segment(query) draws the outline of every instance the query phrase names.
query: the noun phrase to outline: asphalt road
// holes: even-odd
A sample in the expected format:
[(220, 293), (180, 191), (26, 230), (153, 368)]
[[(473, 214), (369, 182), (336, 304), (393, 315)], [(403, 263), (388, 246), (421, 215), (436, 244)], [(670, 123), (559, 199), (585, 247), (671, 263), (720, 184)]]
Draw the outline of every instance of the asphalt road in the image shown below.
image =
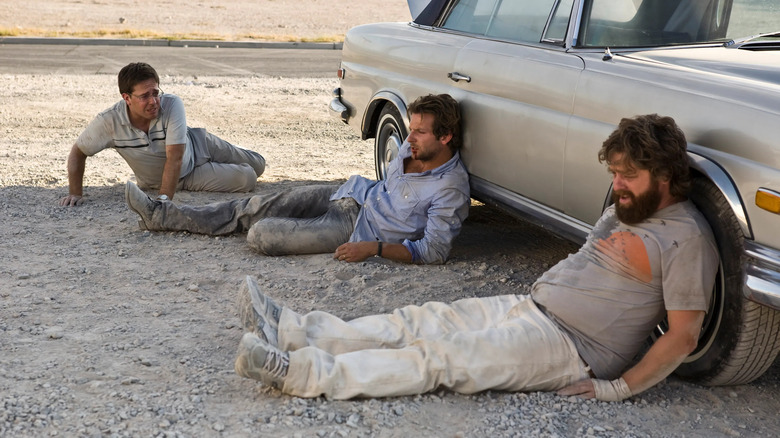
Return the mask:
[(162, 75), (245, 76), (250, 75), (292, 77), (335, 77), (342, 51), (333, 49), (280, 48), (238, 48), (146, 46), (36, 44), (0, 44), (0, 74), (115, 74), (126, 64), (137, 61), (149, 62)]

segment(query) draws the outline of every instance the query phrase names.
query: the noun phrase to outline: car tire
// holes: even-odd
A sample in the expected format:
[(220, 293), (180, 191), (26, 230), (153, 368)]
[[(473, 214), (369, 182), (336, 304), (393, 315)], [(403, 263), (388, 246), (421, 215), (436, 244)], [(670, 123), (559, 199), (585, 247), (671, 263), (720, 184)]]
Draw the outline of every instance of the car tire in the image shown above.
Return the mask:
[(780, 329), (780, 312), (748, 300), (742, 295), (743, 279), (742, 271), (744, 250), (742, 229), (730, 205), (717, 187), (706, 178), (693, 178), (690, 198), (710, 224), (721, 256), (710, 308), (706, 316), (697, 348), (674, 372), (687, 380), (710, 386), (735, 385), (749, 383), (762, 375), (774, 361), (780, 348), (778, 333)]
[(408, 134), (402, 117), (397, 108), (392, 103), (387, 103), (383, 108), (378, 119), (375, 140), (375, 166), (377, 179), (383, 179), (386, 177), (389, 164), (397, 155), (402, 145)]

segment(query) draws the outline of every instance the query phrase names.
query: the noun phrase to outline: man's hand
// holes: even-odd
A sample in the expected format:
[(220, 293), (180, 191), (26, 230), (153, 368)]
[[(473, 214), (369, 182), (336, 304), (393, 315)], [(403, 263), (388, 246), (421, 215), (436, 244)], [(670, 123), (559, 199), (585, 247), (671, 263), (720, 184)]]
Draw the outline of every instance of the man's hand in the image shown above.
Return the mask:
[(333, 256), (333, 258), (340, 261), (353, 262), (361, 262), (374, 255), (375, 255), (378, 246), (377, 242), (350, 242), (343, 244), (337, 248)]
[(576, 396), (581, 398), (590, 399), (595, 398), (595, 390), (592, 379), (584, 379), (567, 386), (559, 390), (556, 394), (563, 396)]
[(575, 396), (586, 399), (590, 399), (595, 398), (601, 401), (621, 401), (632, 396), (631, 391), (626, 383), (622, 378), (613, 380), (589, 379), (581, 380), (558, 391), (558, 395), (565, 396)]
[(80, 195), (69, 195), (64, 197), (59, 200), (59, 205), (62, 206), (78, 206), (82, 204), (83, 202), (83, 197)]
[(83, 204), (83, 178), (87, 156), (80, 150), (77, 144), (73, 144), (67, 160), (67, 168), (69, 184), (69, 195), (60, 199), (59, 206), (77, 206)]

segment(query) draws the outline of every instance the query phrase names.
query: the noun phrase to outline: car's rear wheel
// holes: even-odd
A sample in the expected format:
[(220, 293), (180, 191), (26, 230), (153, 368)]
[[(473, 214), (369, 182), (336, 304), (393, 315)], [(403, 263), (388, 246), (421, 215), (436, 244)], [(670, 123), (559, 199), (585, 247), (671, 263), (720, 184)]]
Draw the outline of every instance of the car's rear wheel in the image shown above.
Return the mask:
[[(676, 369), (676, 374), (691, 381), (707, 385), (734, 385), (748, 383), (762, 375), (773, 362), (780, 348), (778, 333), (780, 329), (780, 312), (747, 300), (742, 294), (743, 234), (731, 207), (717, 187), (705, 178), (694, 178), (690, 197), (708, 221), (715, 237), (721, 258), (713, 293), (713, 298), (702, 329), (697, 349)], [(661, 324), (659, 332), (667, 326)]]
[(387, 174), (387, 169), (390, 162), (397, 156), (403, 142), (407, 136), (406, 128), (400, 113), (394, 105), (387, 103), (382, 110), (378, 119), (375, 141), (375, 160), (376, 174), (378, 179), (384, 179)]

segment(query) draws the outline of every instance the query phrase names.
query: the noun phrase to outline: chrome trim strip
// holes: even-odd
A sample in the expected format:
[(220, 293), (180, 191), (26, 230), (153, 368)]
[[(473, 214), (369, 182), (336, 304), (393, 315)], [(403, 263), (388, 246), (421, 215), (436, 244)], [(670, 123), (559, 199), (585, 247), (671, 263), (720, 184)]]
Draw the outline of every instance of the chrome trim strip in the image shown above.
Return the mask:
[(582, 17), (584, 6), (584, 1), (579, 1), (579, 3), (574, 5), (577, 11), (574, 18), (575, 22), (572, 30), (568, 36), (568, 49), (576, 47), (578, 43), (579, 34), (582, 21)]
[(770, 307), (776, 310), (780, 310), (780, 251), (749, 241), (745, 241), (745, 254), (747, 258), (744, 269), (745, 275), (743, 293), (746, 298), (757, 303)]
[(745, 247), (745, 255), (750, 258), (756, 261), (758, 264), (763, 265), (780, 273), (780, 251), (751, 241), (745, 241), (744, 245)]
[(780, 192), (778, 192), (774, 190), (763, 187), (761, 187), (756, 191), (765, 193), (776, 197), (780, 197)]
[(699, 171), (708, 177), (718, 188), (724, 196), (729, 204), (739, 223), (744, 235), (748, 239), (753, 239), (753, 235), (749, 223), (740, 195), (737, 191), (733, 182), (727, 173), (716, 163), (707, 158), (702, 154), (698, 152), (701, 148), (695, 145), (689, 145), (688, 153), (691, 167)]
[(470, 182), (472, 197), (486, 203), (506, 210), (511, 214), (518, 216), (543, 228), (550, 230), (572, 241), (580, 244), (584, 243), (593, 226), (586, 223), (570, 217), (559, 211), (519, 195), (504, 188), (491, 183), (481, 178), (471, 175)]

